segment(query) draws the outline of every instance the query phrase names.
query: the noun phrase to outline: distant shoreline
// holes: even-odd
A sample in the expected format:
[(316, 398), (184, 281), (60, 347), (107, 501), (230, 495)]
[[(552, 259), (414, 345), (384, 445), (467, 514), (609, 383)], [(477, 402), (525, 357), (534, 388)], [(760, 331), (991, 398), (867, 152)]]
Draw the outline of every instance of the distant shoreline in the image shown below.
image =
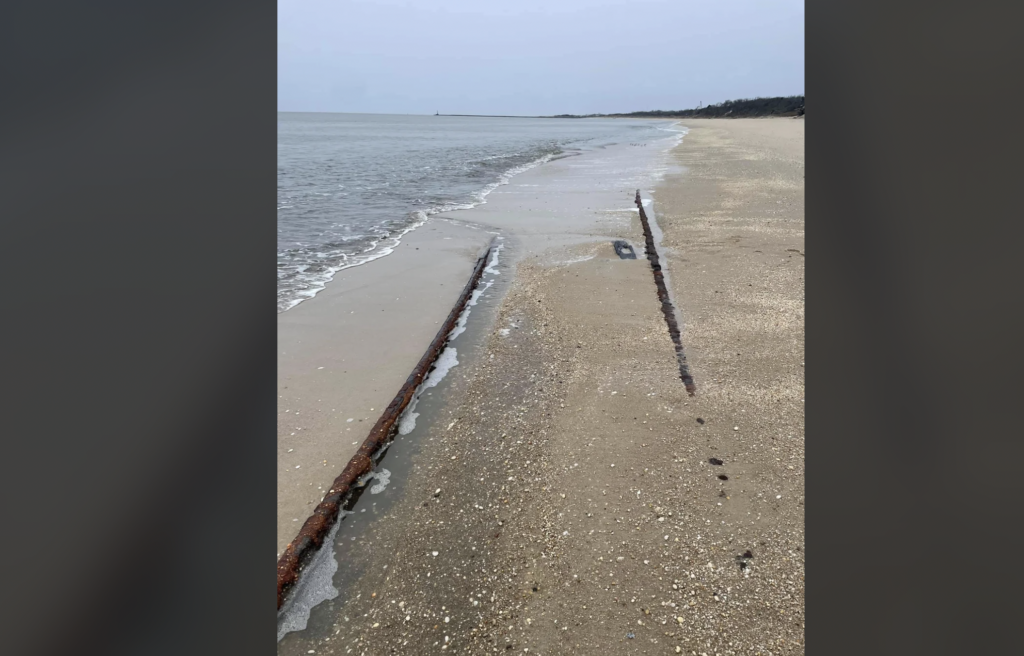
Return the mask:
[(557, 118), (552, 116), (524, 116), (502, 115), (474, 115), (452, 114), (436, 114), (433, 116), (444, 117), (469, 117), (492, 118)]
[(519, 118), (559, 118), (563, 119), (598, 118), (651, 118), (668, 119), (691, 118), (747, 118), (770, 117), (804, 117), (804, 95), (797, 96), (776, 97), (730, 100), (693, 109), (677, 110), (655, 110), (620, 113), (579, 115), (567, 114), (548, 116), (467, 115), (457, 114), (434, 114), (438, 116), (459, 117)]
[(711, 116), (684, 114), (637, 115), (627, 114), (579, 115), (531, 116), (497, 115), (473, 115), (451, 114), (436, 114), (427, 116), (448, 117), (493, 118), (551, 119), (573, 119), (606, 118), (651, 119), (657, 120), (659, 119), (710, 118), (736, 119), (743, 118), (802, 118), (806, 115), (802, 112), (791, 112), (782, 114), (764, 114), (760, 115), (748, 114), (739, 115)]

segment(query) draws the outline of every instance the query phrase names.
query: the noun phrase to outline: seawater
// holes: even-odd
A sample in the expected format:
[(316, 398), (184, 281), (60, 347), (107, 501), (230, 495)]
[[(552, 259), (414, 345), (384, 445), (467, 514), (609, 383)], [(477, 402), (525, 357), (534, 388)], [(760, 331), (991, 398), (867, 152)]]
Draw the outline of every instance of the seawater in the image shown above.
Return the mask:
[(321, 290), (337, 271), (390, 254), (403, 235), (421, 225), (432, 214), (470, 208), (485, 202), (488, 194), (518, 173), (563, 156), (620, 143), (642, 143), (663, 137), (667, 122), (619, 119), (544, 119), (301, 113), (278, 113), (278, 311), (282, 313)]

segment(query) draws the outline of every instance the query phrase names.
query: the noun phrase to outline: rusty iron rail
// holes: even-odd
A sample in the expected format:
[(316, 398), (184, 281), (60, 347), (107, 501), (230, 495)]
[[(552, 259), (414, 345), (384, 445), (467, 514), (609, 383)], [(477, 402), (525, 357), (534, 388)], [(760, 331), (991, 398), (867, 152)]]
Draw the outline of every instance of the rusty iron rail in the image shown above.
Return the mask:
[(358, 450), (298, 532), (297, 537), (290, 542), (277, 562), (277, 608), (280, 610), (289, 592), (296, 583), (303, 567), (320, 547), (337, 520), (339, 513), (355, 483), (374, 466), (373, 455), (392, 438), (401, 414), (411, 401), (419, 386), (429, 373), (436, 359), (448, 342), (449, 337), (479, 280), (494, 248), (493, 239), (486, 252), (478, 259), (470, 279), (440, 330), (398, 393), (382, 414)]
[(645, 237), (647, 258), (650, 262), (662, 310), (670, 335), (675, 346), (675, 350), (679, 367), (680, 377), (690, 397), (696, 394), (696, 387), (692, 376), (689, 371), (682, 344), (680, 331), (673, 306), (668, 292), (658, 254), (655, 247), (654, 238), (643, 206), (639, 188), (636, 192), (635, 200), (638, 210)]

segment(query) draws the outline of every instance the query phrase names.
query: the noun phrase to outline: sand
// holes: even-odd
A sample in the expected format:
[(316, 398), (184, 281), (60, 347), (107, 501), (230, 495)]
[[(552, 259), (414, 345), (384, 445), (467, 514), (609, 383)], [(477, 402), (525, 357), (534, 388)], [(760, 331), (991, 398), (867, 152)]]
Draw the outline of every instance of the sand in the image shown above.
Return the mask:
[(444, 221), (434, 221), (408, 234), (390, 256), (339, 272), (321, 293), (278, 315), (278, 557), (352, 456), (382, 412), (398, 392), (436, 334), (468, 280), (481, 249), (494, 237), (482, 229), (465, 227)]
[[(287, 636), (278, 649), (283, 654), (318, 653), (737, 654), (803, 653), (804, 592), (803, 341), (803, 119), (685, 121), (691, 131), (671, 155), (665, 179), (635, 186), (654, 199), (653, 213), (664, 232), (661, 254), (682, 322), (682, 340), (698, 392), (691, 399), (683, 388), (647, 261), (642, 258), (642, 233), (625, 179), (609, 201), (583, 212), (579, 203), (559, 206), (574, 217), (572, 230), (562, 231), (525, 199), (530, 187), (512, 188), (473, 219), (505, 227), (518, 247), (514, 278), (491, 326), (483, 353), (452, 374), (438, 420), (425, 427), (408, 480), (393, 484), (394, 502), (338, 554), (341, 568), (357, 568), (314, 630)], [(528, 173), (520, 183), (544, 185), (544, 177), (573, 174), (567, 160)], [(621, 261), (612, 250), (611, 238), (630, 239), (642, 259)], [(592, 159), (578, 179), (600, 179), (602, 167)], [(515, 216), (531, 218), (531, 230), (515, 231)]]

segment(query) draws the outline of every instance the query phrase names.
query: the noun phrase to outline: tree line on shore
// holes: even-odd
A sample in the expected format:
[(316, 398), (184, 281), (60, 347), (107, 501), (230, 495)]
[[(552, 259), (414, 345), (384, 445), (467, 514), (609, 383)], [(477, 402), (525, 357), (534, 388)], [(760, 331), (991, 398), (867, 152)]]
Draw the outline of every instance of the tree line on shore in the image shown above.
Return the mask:
[(804, 95), (797, 96), (775, 97), (730, 100), (693, 109), (679, 110), (655, 110), (624, 113), (577, 115), (565, 114), (553, 116), (557, 118), (625, 117), (684, 118), (740, 118), (778, 116), (804, 116)]

